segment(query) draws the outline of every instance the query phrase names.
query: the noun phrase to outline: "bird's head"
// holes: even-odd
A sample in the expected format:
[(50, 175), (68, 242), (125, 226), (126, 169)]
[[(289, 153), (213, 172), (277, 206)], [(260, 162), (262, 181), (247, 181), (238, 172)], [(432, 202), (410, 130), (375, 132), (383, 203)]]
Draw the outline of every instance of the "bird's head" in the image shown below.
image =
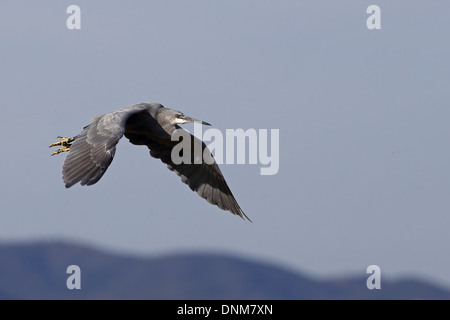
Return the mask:
[(207, 122), (190, 117), (189, 117), (185, 115), (181, 112), (173, 109), (170, 109), (171, 112), (165, 116), (171, 117), (171, 121), (169, 121), (173, 124), (182, 124), (196, 122), (201, 123), (201, 124), (210, 126), (211, 125)]

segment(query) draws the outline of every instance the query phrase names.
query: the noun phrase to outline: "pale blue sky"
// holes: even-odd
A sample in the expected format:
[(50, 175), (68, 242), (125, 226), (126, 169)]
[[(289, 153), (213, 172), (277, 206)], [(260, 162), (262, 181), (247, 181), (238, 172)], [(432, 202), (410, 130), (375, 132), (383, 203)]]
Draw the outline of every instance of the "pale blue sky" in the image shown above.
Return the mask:
[[(192, 251), (225, 252), (267, 261), (318, 276), (346, 274), (365, 275), (366, 266), (378, 264), (386, 277), (422, 277), (450, 287), (449, 225), (450, 157), (449, 98), (450, 84), (448, 17), (450, 2), (406, 1), (281, 1), (243, 0), (181, 1), (2, 1), (0, 5), (0, 66), (1, 144), (3, 149), (0, 161), (0, 241), (56, 239), (71, 240), (119, 252), (150, 255)], [(255, 222), (249, 223), (222, 211), (198, 197), (145, 148), (133, 146), (125, 139), (119, 143), (114, 161), (101, 181), (92, 187), (75, 186), (66, 191), (60, 176), (65, 155), (50, 157), (48, 146), (58, 135), (74, 136), (95, 116), (133, 103), (155, 101), (211, 123), (216, 129), (280, 129), (280, 169), (276, 176), (260, 176), (260, 165), (221, 165), (222, 170), (243, 211)], [(66, 8), (73, 3), (81, 6), (81, 31), (68, 31)], [(373, 3), (381, 6), (381, 30), (366, 29), (367, 7)]]

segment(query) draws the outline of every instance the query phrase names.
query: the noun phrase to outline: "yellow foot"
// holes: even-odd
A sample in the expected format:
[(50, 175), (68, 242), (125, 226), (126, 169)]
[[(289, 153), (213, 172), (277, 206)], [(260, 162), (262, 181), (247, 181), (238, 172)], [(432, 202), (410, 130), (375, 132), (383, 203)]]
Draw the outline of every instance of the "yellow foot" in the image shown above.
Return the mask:
[(62, 147), (60, 148), (56, 151), (52, 153), (52, 156), (63, 152), (68, 152), (70, 150), (70, 146), (66, 146), (68, 147)]
[(61, 141), (53, 143), (48, 147), (61, 146), (68, 146), (70, 143), (74, 141), (74, 138), (67, 138), (59, 136), (56, 138), (59, 138)]
[(52, 156), (63, 152), (67, 152), (70, 150), (71, 144), (74, 140), (74, 138), (68, 138), (60, 137), (60, 136), (58, 137), (61, 141), (53, 143), (49, 147), (61, 146), (61, 148), (60, 148), (52, 154)]

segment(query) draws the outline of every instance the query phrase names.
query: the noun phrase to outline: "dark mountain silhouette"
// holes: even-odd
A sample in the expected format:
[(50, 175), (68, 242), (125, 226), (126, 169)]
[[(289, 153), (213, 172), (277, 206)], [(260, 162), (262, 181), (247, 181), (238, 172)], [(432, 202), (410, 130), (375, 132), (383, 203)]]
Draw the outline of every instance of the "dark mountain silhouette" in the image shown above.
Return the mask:
[[(257, 299), (436, 299), (450, 299), (450, 291), (422, 281), (412, 280), (389, 281), (382, 279), (382, 290), (368, 290), (366, 286), (366, 277), (320, 280), (270, 264), (220, 254), (187, 254), (148, 258), (142, 257), (133, 257), (108, 253), (82, 246), (58, 242), (40, 242), (25, 244), (0, 244), (0, 299), (205, 299), (209, 300), (230, 299), (244, 300)], [(81, 290), (69, 290), (66, 285), (67, 278), (71, 275), (65, 272), (70, 265), (78, 265), (81, 270)]]

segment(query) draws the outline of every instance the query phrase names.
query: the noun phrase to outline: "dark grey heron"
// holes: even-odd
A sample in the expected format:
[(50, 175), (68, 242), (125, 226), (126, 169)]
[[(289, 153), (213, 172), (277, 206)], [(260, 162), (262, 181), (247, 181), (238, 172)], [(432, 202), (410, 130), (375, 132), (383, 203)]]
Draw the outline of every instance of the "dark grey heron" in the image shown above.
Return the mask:
[[(177, 125), (192, 122), (199, 122), (204, 125), (209, 125), (209, 123), (186, 116), (180, 111), (164, 107), (158, 103), (138, 103), (94, 118), (92, 123), (84, 127), (80, 134), (72, 138), (58, 137), (61, 141), (53, 143), (50, 147), (61, 146), (53, 155), (65, 152), (69, 152), (63, 164), (62, 176), (66, 189), (80, 182), (81, 185), (92, 185), (98, 182), (106, 171), (113, 159), (117, 144), (123, 135), (134, 145), (146, 145), (150, 150), (150, 156), (159, 159), (171, 170), (181, 177), (182, 182), (186, 184), (201, 197), (205, 199), (210, 203), (241, 217), (250, 220), (244, 213), (235, 199), (222, 174), (215, 160), (209, 161), (194, 161), (195, 152), (191, 152), (192, 161), (188, 163), (183, 163), (176, 164), (172, 159), (172, 150), (179, 141), (172, 141), (171, 136), (174, 131), (182, 128)], [(210, 151), (201, 140), (190, 134), (192, 150), (195, 144), (201, 144), (202, 154), (208, 155), (213, 159)]]

